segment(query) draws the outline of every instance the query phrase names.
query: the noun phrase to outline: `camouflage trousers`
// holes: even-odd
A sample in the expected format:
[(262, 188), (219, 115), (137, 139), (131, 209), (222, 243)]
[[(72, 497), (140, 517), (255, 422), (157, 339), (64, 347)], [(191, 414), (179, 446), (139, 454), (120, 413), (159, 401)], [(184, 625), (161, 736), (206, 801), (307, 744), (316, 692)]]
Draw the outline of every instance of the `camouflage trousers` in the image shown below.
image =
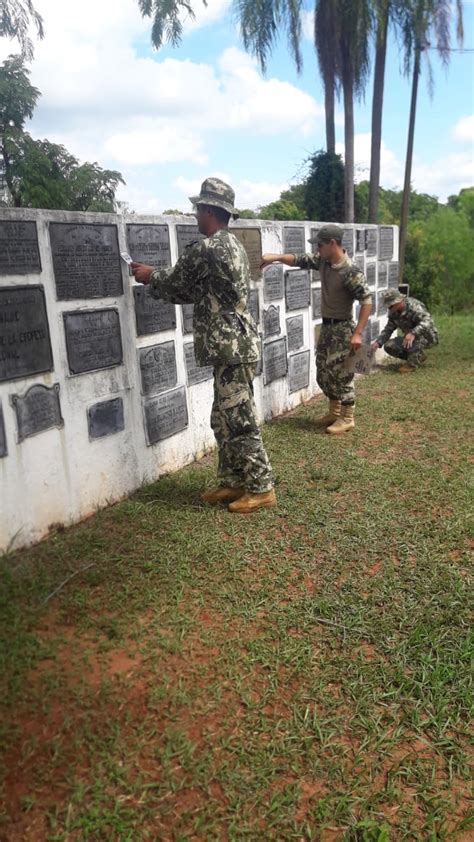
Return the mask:
[(257, 365), (230, 365), (214, 367), (214, 400), (211, 415), (211, 424), (218, 446), (218, 477), (220, 485), (228, 487), (243, 487), (251, 493), (260, 493), (270, 490), (274, 484), (271, 466), (265, 450), (256, 418), (256, 410), (253, 394), (253, 382), (256, 366)]
[(403, 348), (403, 337), (398, 336), (387, 341), (384, 346), (386, 353), (394, 357), (408, 361), (412, 365), (418, 367), (424, 359), (424, 349), (430, 347), (437, 342), (426, 336), (422, 336), (416, 339), (410, 348)]
[(354, 374), (346, 371), (344, 367), (344, 363), (350, 349), (350, 343), (354, 328), (354, 323), (350, 320), (334, 324), (322, 324), (316, 351), (316, 381), (327, 398), (335, 400), (339, 400), (345, 405), (351, 405), (355, 404)]

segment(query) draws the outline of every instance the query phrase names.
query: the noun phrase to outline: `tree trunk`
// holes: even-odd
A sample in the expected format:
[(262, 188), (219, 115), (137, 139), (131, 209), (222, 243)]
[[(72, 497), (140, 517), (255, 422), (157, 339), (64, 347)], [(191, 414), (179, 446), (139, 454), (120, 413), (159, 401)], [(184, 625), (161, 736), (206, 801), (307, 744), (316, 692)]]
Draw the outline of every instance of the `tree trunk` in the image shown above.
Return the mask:
[(384, 12), (384, 18), (380, 20), (377, 28), (372, 110), (371, 147), (370, 181), (369, 186), (369, 200), (368, 219), (369, 223), (378, 224), (378, 213), (380, 178), (380, 166), (382, 131), (382, 121), (384, 81), (386, 58), (388, 24), (389, 16), (389, 3), (387, 1)]
[(344, 181), (345, 191), (345, 222), (350, 223), (354, 223), (354, 124), (353, 101), (353, 78), (350, 72), (345, 75), (343, 82), (344, 114), (344, 130), (345, 148), (344, 153), (345, 175)]
[(331, 154), (335, 154), (335, 102), (334, 81), (331, 83), (325, 83), (325, 110), (326, 132), (326, 142), (327, 152)]
[(410, 112), (404, 184), (400, 226), (399, 259), (399, 283), (403, 282), (405, 259), (406, 238), (409, 206), (411, 185), (411, 175), (413, 152), (415, 123), (417, 99), (418, 84), (420, 72), (420, 59), (421, 51), (418, 44), (415, 49), (415, 54)]

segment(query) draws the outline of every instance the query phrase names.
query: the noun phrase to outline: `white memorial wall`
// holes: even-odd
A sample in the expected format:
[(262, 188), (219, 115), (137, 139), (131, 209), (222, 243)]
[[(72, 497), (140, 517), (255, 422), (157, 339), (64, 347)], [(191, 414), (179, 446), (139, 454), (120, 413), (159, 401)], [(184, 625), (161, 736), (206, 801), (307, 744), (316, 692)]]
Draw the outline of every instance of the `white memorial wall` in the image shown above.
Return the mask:
[[(195, 366), (192, 337), (192, 305), (172, 305), (150, 299), (147, 289), (135, 283), (119, 253), (128, 250), (134, 259), (162, 267), (173, 265), (188, 242), (199, 236), (193, 217), (123, 216), (52, 211), (0, 209), (0, 552), (21, 547), (43, 538), (53, 526), (74, 523), (141, 486), (202, 456), (215, 446), (209, 420), (212, 398), (212, 369)], [(315, 343), (321, 322), (319, 273), (272, 265), (262, 274), (258, 268), (262, 252), (298, 252), (311, 250), (307, 240), (322, 223), (239, 220), (231, 225), (248, 252), (252, 275), (250, 305), (261, 335), (262, 359), (255, 382), (255, 395), (260, 421), (276, 416), (317, 394), (315, 363)], [(366, 331), (366, 342), (374, 338), (386, 317), (380, 296), (383, 289), (398, 282), (398, 228), (391, 226), (345, 226), (344, 247), (365, 272), (373, 294), (373, 313)]]

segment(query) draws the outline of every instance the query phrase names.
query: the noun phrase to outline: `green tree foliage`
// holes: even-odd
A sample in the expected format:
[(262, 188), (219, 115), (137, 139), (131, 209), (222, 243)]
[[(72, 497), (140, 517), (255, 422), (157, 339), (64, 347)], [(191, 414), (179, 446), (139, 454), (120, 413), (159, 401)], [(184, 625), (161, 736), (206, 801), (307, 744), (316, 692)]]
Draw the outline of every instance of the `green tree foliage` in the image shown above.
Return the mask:
[(33, 45), (29, 35), (29, 31), (32, 23), (36, 29), (37, 35), (41, 40), (44, 36), (43, 20), (39, 13), (35, 10), (32, 0), (0, 0), (0, 37), (7, 37), (11, 39), (17, 39), (20, 45), (22, 57), (27, 60), (31, 60), (33, 56)]
[(321, 150), (315, 153), (308, 159), (309, 173), (305, 183), (305, 196), (306, 218), (315, 220), (332, 221), (340, 221), (344, 219), (344, 165), (340, 155), (335, 155)]
[(34, 140), (24, 129), (26, 121), (31, 118), (40, 93), (29, 81), (29, 72), (25, 69), (22, 57), (14, 56), (6, 60), (0, 67), (0, 175), (3, 191), (3, 202), (17, 207), (31, 207), (85, 211), (110, 212), (116, 210), (115, 195), (119, 183), (125, 183), (120, 173), (113, 170), (104, 170), (96, 163), (87, 162), (82, 164), (62, 146), (46, 140)]
[(281, 198), (265, 206), (260, 207), (258, 213), (258, 217), (262, 219), (285, 220), (301, 220), (305, 219), (305, 214), (297, 206), (294, 202)]

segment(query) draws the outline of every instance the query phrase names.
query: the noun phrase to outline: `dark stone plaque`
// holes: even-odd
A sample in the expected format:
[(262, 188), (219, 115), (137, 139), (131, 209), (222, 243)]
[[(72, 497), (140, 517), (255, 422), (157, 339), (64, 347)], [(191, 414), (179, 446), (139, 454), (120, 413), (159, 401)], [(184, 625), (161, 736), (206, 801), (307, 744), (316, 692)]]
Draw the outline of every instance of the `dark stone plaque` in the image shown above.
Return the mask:
[(89, 299), (123, 295), (122, 268), (120, 260), (118, 238), (116, 225), (55, 223), (50, 222), (50, 238), (57, 296), (58, 300)]
[(366, 245), (366, 229), (356, 229), (355, 236), (356, 234), (356, 252), (360, 253), (365, 251)]
[(369, 263), (369, 261), (366, 266), (366, 277), (367, 283), (369, 287), (375, 287), (376, 281), (376, 264), (373, 262)]
[(378, 336), (380, 332), (379, 327), (379, 320), (377, 319), (372, 319), (370, 322), (370, 337), (371, 341), (374, 341)]
[(41, 272), (41, 264), (38, 241), (36, 222), (29, 221), (1, 220), (0, 225), (0, 275), (21, 275)]
[(123, 431), (125, 427), (124, 418), (124, 410), (122, 397), (96, 403), (87, 410), (89, 437), (91, 440), (104, 437), (110, 435)]
[(255, 372), (255, 377), (260, 376), (263, 371), (263, 339), (261, 333), (259, 336), (259, 348), (260, 356), (257, 362)]
[(30, 436), (55, 427), (61, 428), (65, 425), (61, 413), (59, 397), (60, 385), (55, 383), (51, 388), (41, 385), (34, 385), (22, 396), (14, 394), (9, 397), (17, 417), (18, 435), (19, 442)]
[(371, 338), (372, 336), (372, 319), (369, 319), (366, 323), (362, 335), (364, 345), (365, 344), (370, 344), (372, 340)]
[(49, 332), (44, 291), (43, 286), (13, 286), (0, 289), (0, 382), (17, 379), (53, 370), (53, 360)]
[(264, 335), (265, 339), (270, 336), (279, 334), (281, 333), (280, 316), (280, 307), (275, 307), (273, 304), (268, 309), (264, 309), (263, 313)]
[(363, 256), (355, 256), (353, 260), (354, 260), (354, 262), (363, 273), (365, 272), (365, 260)]
[(176, 311), (173, 303), (152, 297), (148, 286), (141, 285), (133, 287), (137, 335), (142, 336), (176, 328)]
[(182, 319), (183, 333), (188, 334), (193, 333), (193, 320), (194, 304), (182, 304)]
[(313, 288), (312, 291), (312, 316), (313, 320), (322, 319), (321, 308), (321, 288)]
[(7, 456), (7, 445), (5, 429), (3, 413), (2, 406), (0, 402), (0, 458)]
[(393, 256), (394, 239), (393, 228), (390, 226), (379, 226), (379, 259), (384, 260), (386, 259), (391, 260)]
[(157, 268), (166, 268), (171, 266), (171, 261), (169, 227), (165, 224), (147, 224), (143, 225), (135, 224), (127, 224), (126, 229), (127, 233), (128, 249), (133, 260), (137, 262), (141, 262)]
[(177, 375), (175, 345), (174, 341), (170, 341), (148, 347), (139, 349), (138, 353), (141, 382), (141, 388), (142, 394), (146, 396), (156, 394), (176, 386), (177, 382)]
[(148, 446), (161, 441), (182, 431), (188, 426), (188, 416), (185, 387), (180, 387), (174, 390), (150, 399), (144, 402), (144, 413), (145, 427)]
[(194, 343), (191, 342), (184, 344), (185, 363), (187, 374), (187, 382), (189, 386), (211, 379), (213, 376), (213, 366), (207, 366), (201, 367), (197, 365), (194, 353)]
[(286, 285), (285, 283), (286, 306), (288, 311), (308, 308), (311, 302), (311, 283), (310, 272), (306, 270), (295, 270), (285, 273)]
[(77, 374), (111, 367), (121, 364), (123, 359), (119, 314), (117, 310), (111, 308), (99, 310), (67, 312), (63, 313), (69, 369), (72, 374)]
[(304, 345), (304, 334), (303, 315), (296, 316), (286, 319), (286, 329), (287, 335), (288, 351), (296, 351)]
[(365, 234), (367, 257), (373, 257), (377, 256), (378, 246), (378, 229), (375, 228), (365, 229)]
[(247, 254), (250, 267), (250, 275), (253, 280), (258, 280), (261, 276), (261, 271), (260, 266), (262, 255), (261, 233), (258, 228), (235, 228), (233, 227), (229, 229), (239, 240), (243, 246)]
[(204, 239), (204, 237), (199, 231), (197, 225), (193, 224), (188, 225), (180, 224), (176, 226), (176, 231), (178, 251), (178, 257), (180, 257), (187, 246), (193, 243)]
[(256, 324), (258, 324), (260, 320), (259, 295), (257, 290), (250, 290), (249, 294), (248, 305), (249, 310)]
[(397, 288), (399, 280), (399, 262), (391, 262), (388, 266), (388, 279), (389, 287)]
[(388, 284), (388, 277), (387, 262), (379, 262), (378, 267), (378, 288), (387, 288)]
[(263, 353), (264, 386), (275, 380), (286, 376), (288, 369), (287, 353), (286, 338), (283, 337), (264, 346)]
[(377, 315), (382, 316), (387, 314), (387, 306), (383, 300), (384, 291), (377, 291)]
[(309, 387), (310, 369), (310, 351), (308, 350), (289, 356), (289, 389), (290, 393)]
[(264, 301), (281, 300), (284, 295), (284, 269), (282, 264), (276, 263), (266, 268), (263, 275), (264, 285)]
[(354, 254), (354, 229), (350, 228), (344, 228), (343, 233), (342, 242), (342, 246), (346, 251), (349, 257), (352, 257)]
[(295, 227), (285, 226), (283, 229), (283, 253), (298, 254), (306, 253), (305, 231), (304, 227)]

